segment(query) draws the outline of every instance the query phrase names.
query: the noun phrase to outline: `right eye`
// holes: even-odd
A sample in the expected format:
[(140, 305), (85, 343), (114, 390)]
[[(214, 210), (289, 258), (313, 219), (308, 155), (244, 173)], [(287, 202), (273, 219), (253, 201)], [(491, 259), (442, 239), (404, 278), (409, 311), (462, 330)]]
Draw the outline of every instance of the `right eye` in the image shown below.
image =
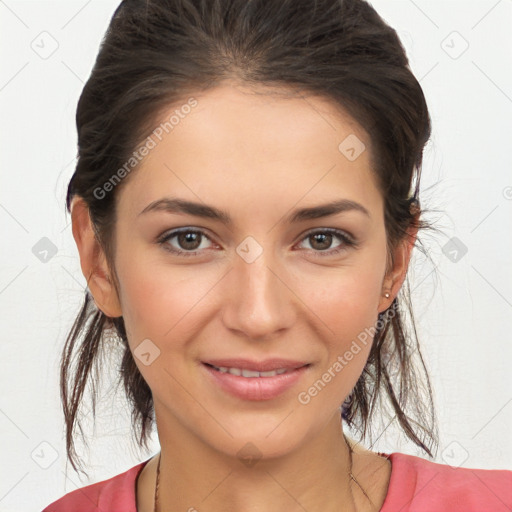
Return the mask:
[[(181, 228), (179, 229), (170, 231), (165, 233), (158, 239), (158, 243), (163, 246), (164, 249), (174, 254), (187, 257), (194, 256), (199, 252), (205, 249), (205, 246), (201, 247), (201, 243), (204, 238), (210, 240), (208, 236), (201, 230), (189, 228)], [(171, 243), (173, 240), (175, 244)]]

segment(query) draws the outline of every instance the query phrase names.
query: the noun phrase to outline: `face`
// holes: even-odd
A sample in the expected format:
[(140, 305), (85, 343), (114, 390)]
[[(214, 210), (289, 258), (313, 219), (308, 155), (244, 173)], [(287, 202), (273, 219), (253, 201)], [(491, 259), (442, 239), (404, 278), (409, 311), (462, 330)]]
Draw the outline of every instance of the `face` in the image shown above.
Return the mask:
[[(361, 342), (361, 333), (375, 325), (379, 312), (387, 309), (394, 297), (382, 299), (387, 259), (383, 201), (371, 169), (368, 137), (357, 124), (324, 98), (288, 98), (271, 94), (254, 94), (251, 90), (227, 84), (196, 97), (197, 105), (174, 126), (150, 151), (118, 194), (115, 263), (119, 287), (119, 301), (135, 361), (153, 393), (157, 419), (174, 432), (186, 432), (219, 452), (234, 455), (249, 441), (265, 456), (279, 456), (313, 439), (340, 411), (340, 406), (362, 373), (372, 342)], [(302, 368), (276, 377), (246, 377), (222, 373), (204, 364), (209, 361), (243, 359), (255, 365), (276, 358), (285, 359)], [(349, 206), (329, 215), (306, 215), (309, 209), (340, 201), (350, 201)], [(348, 136), (367, 147), (357, 158), (339, 146)], [(174, 199), (198, 204), (201, 208), (178, 209)], [(243, 362), (233, 361), (232, 367), (243, 366)], [(162, 117), (168, 119), (175, 107)]]

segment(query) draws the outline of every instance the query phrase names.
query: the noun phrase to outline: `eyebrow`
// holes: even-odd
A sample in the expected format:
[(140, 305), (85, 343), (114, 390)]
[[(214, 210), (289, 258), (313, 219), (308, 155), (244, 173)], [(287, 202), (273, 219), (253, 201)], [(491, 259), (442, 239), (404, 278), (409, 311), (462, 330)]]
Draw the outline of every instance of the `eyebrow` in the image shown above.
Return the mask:
[[(226, 225), (231, 225), (234, 223), (228, 213), (215, 207), (204, 204), (176, 198), (163, 198), (152, 202), (143, 209), (138, 215), (158, 211), (164, 211), (170, 213), (184, 213), (199, 217), (206, 218), (218, 221)], [(349, 211), (355, 211), (360, 212), (371, 218), (369, 211), (361, 204), (347, 199), (343, 199), (316, 206), (297, 209), (293, 211), (284, 218), (285, 222), (294, 223), (321, 218)]]

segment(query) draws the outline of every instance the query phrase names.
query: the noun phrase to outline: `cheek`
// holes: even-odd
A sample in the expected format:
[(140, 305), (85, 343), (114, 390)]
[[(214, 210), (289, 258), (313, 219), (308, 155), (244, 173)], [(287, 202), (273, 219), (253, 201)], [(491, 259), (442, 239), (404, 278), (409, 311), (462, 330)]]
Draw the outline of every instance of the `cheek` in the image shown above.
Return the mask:
[(327, 278), (302, 277), (295, 282), (301, 283), (300, 295), (307, 298), (307, 304), (321, 318), (333, 335), (345, 337), (350, 334), (354, 335), (358, 329), (363, 329), (377, 320), (379, 301), (381, 297), (385, 262), (380, 258), (375, 257), (377, 253), (363, 255), (359, 260), (349, 266), (341, 267), (337, 273), (330, 273)]
[(122, 284), (121, 293), (121, 301), (124, 320), (129, 334), (135, 342), (139, 337), (161, 339), (186, 313), (188, 304), (190, 300), (190, 289), (185, 282), (176, 282), (157, 267), (147, 267), (133, 264), (125, 266), (125, 270), (119, 277)]
[(374, 299), (378, 293), (373, 276), (367, 276), (367, 278), (339, 280), (325, 285), (322, 292), (309, 291), (312, 308), (322, 320), (323, 329), (322, 344), (326, 350), (316, 372), (297, 398), (301, 406), (305, 406), (304, 412), (309, 416), (326, 421), (328, 416), (337, 410), (356, 384), (366, 364), (372, 345), (375, 324), (378, 318)]
[[(186, 332), (195, 313), (194, 307), (206, 293), (199, 285), (203, 280), (183, 277), (183, 273), (178, 270), (174, 272), (160, 264), (144, 264), (142, 259), (129, 258), (119, 262), (119, 277), (121, 284), (121, 304), (129, 345), (140, 373), (151, 389), (158, 394), (171, 394), (178, 405), (187, 406), (186, 401), (182, 403), (177, 398), (181, 396), (180, 386), (165, 373), (165, 369), (182, 381), (184, 369), (181, 364), (187, 341), (191, 333)], [(138, 356), (148, 352), (156, 358), (147, 365)], [(142, 341), (151, 340), (150, 344)]]
[[(377, 292), (374, 283), (369, 277), (368, 280), (361, 278), (353, 281), (342, 282), (337, 285), (333, 283), (326, 287), (323, 293), (318, 295), (311, 294), (314, 310), (317, 311), (326, 328), (324, 342), (327, 348), (326, 359), (323, 363), (324, 370), (330, 369), (337, 375), (344, 374), (342, 378), (335, 379), (340, 385), (342, 381), (355, 383), (365, 364), (372, 344), (372, 329), (378, 318), (375, 304)], [(339, 368), (339, 364), (343, 365), (343, 369)]]
[[(194, 315), (198, 304), (207, 301), (208, 292), (219, 278), (219, 273), (213, 269), (209, 272), (198, 273), (198, 270), (184, 265), (171, 267), (165, 260), (165, 255), (148, 257), (149, 250), (142, 250), (121, 251), (116, 262), (117, 273), (121, 284), (120, 296), (124, 321), (132, 348), (146, 338), (153, 340), (159, 346), (163, 345), (164, 340), (178, 340), (184, 338), (184, 330)], [(177, 342), (172, 342), (169, 349), (178, 349)]]
[(323, 327), (323, 342), (327, 350), (322, 365), (319, 386), (320, 389), (325, 383), (324, 399), (337, 405), (345, 398), (357, 381), (362, 372), (371, 349), (376, 323), (378, 319), (378, 305), (382, 292), (381, 285), (385, 269), (384, 253), (380, 246), (360, 253), (358, 260), (354, 259), (354, 264), (340, 268), (338, 272), (330, 275), (329, 279), (302, 279), (296, 281), (301, 283), (302, 289), (300, 295), (308, 298), (307, 305), (321, 320)]

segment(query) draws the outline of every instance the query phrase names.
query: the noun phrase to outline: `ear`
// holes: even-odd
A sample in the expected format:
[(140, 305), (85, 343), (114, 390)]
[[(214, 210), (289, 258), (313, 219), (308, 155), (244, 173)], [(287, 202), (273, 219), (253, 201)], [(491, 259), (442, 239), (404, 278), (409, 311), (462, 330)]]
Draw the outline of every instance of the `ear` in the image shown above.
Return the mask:
[(108, 317), (118, 317), (122, 315), (119, 299), (107, 264), (107, 260), (103, 250), (95, 235), (89, 213), (89, 209), (84, 200), (80, 197), (75, 196), (72, 201), (71, 206), (72, 231), (79, 253), (82, 272), (87, 282), (88, 287), (98, 308)]
[[(417, 236), (418, 229), (417, 222), (419, 215), (418, 213), (410, 228), (407, 229), (407, 236), (398, 244), (393, 253), (393, 262), (392, 267), (388, 270), (382, 285), (382, 293), (378, 308), (379, 313), (384, 311), (390, 306), (397, 295), (405, 279), (411, 255)], [(389, 298), (384, 297), (386, 292), (389, 293)]]

